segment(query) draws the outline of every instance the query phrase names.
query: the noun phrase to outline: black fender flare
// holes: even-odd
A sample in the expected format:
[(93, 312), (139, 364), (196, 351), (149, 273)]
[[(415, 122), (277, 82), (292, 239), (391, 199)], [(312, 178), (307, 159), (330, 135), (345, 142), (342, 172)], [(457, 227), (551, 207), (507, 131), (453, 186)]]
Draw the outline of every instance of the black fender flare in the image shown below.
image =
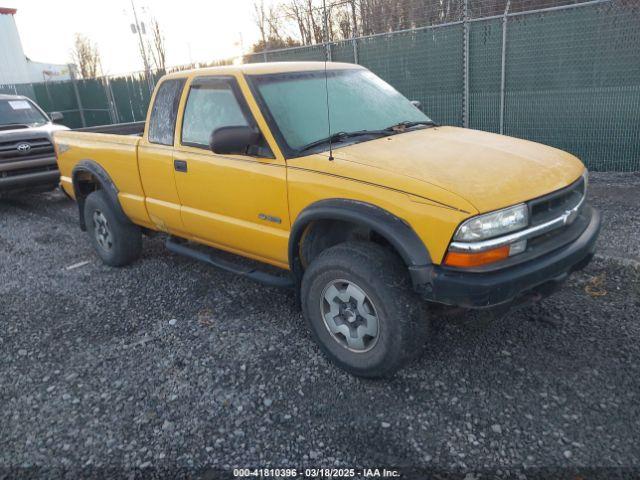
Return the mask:
[(86, 225), (84, 217), (84, 209), (85, 197), (80, 190), (79, 185), (79, 176), (83, 173), (89, 173), (96, 179), (101, 189), (106, 193), (115, 209), (117, 215), (121, 221), (128, 223), (130, 221), (124, 212), (118, 198), (119, 191), (109, 175), (103, 167), (93, 160), (86, 159), (78, 162), (73, 168), (71, 177), (75, 196), (79, 214), (79, 221), (81, 230), (86, 231)]
[(292, 225), (288, 247), (289, 267), (298, 281), (302, 279), (302, 266), (299, 256), (299, 244), (308, 225), (317, 220), (337, 220), (346, 221), (370, 228), (386, 239), (398, 252), (409, 270), (414, 287), (428, 283), (428, 275), (432, 268), (432, 261), (429, 253), (425, 245), (408, 223), (395, 215), (383, 209), (372, 204), (360, 201), (347, 199), (329, 199), (319, 201), (308, 206), (300, 213)]

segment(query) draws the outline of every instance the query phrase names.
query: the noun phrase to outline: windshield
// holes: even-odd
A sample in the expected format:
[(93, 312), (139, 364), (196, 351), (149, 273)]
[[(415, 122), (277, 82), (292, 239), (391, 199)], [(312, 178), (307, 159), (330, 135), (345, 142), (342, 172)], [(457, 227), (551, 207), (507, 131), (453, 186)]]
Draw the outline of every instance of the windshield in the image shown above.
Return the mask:
[(47, 123), (48, 119), (29, 101), (25, 99), (12, 99), (10, 100), (0, 100), (0, 125), (9, 125), (13, 124), (24, 125), (39, 125)]
[[(276, 124), (285, 142), (290, 149), (299, 151), (306, 146), (339, 132), (350, 132), (368, 130), (378, 131), (403, 122), (430, 122), (429, 118), (417, 108), (405, 97), (388, 84), (369, 71), (361, 69), (327, 71), (326, 88), (324, 70), (258, 76), (254, 77), (256, 86), (259, 94)], [(329, 103), (331, 133), (328, 129), (327, 100), (327, 90)]]

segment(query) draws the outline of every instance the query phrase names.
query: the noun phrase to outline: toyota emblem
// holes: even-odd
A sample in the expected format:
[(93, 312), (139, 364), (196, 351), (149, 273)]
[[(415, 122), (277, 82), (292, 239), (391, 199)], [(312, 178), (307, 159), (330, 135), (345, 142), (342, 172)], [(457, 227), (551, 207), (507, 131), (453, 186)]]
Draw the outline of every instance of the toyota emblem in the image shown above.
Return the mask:
[(31, 149), (31, 145), (27, 143), (21, 143), (16, 147), (19, 152), (24, 153), (29, 152)]

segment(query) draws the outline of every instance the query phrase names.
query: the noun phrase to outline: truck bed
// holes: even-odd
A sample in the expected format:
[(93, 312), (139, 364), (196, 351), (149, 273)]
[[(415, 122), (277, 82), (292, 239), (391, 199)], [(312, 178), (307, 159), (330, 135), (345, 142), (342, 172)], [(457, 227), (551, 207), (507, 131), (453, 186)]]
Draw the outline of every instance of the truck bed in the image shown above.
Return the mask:
[(127, 135), (142, 136), (145, 126), (145, 121), (141, 121), (139, 122), (135, 122), (95, 126), (75, 129), (73, 130), (79, 132), (102, 133), (106, 133), (120, 135)]
[(115, 125), (104, 127), (93, 127), (89, 129), (56, 132), (54, 138), (60, 175), (61, 186), (69, 196), (75, 198), (72, 178), (74, 169), (79, 163), (93, 162), (106, 172), (109, 177), (117, 187), (119, 200), (125, 212), (131, 218), (146, 224), (148, 220), (144, 206), (144, 193), (139, 173), (138, 158), (138, 145), (141, 139), (136, 133), (97, 133), (96, 130), (104, 131), (115, 130), (131, 132), (132, 129), (124, 129), (114, 128), (122, 126)]

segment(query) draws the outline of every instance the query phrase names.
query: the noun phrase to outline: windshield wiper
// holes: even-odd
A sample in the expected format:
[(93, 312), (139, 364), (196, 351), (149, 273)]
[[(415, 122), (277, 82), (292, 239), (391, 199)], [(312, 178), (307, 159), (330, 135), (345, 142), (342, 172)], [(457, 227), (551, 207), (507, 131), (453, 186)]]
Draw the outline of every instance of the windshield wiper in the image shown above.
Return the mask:
[(431, 120), (425, 120), (423, 121), (403, 121), (388, 127), (383, 130), (388, 131), (393, 131), (402, 130), (413, 127), (421, 125), (430, 126), (437, 126), (437, 124)]
[(305, 145), (297, 150), (303, 152), (328, 143), (339, 143), (349, 138), (372, 135), (381, 136), (387, 136), (392, 134), (412, 127), (421, 125), (432, 126), (437, 126), (436, 123), (430, 120), (426, 120), (422, 121), (404, 121), (381, 130), (363, 130), (348, 132), (343, 131), (335, 133), (328, 137), (323, 138)]
[(298, 149), (299, 152), (307, 151), (318, 146), (330, 143), (339, 143), (349, 138), (371, 135), (390, 135), (390, 130), (385, 129), (383, 130), (364, 130), (348, 132), (343, 132), (345, 131), (335, 133), (328, 137), (309, 143)]

